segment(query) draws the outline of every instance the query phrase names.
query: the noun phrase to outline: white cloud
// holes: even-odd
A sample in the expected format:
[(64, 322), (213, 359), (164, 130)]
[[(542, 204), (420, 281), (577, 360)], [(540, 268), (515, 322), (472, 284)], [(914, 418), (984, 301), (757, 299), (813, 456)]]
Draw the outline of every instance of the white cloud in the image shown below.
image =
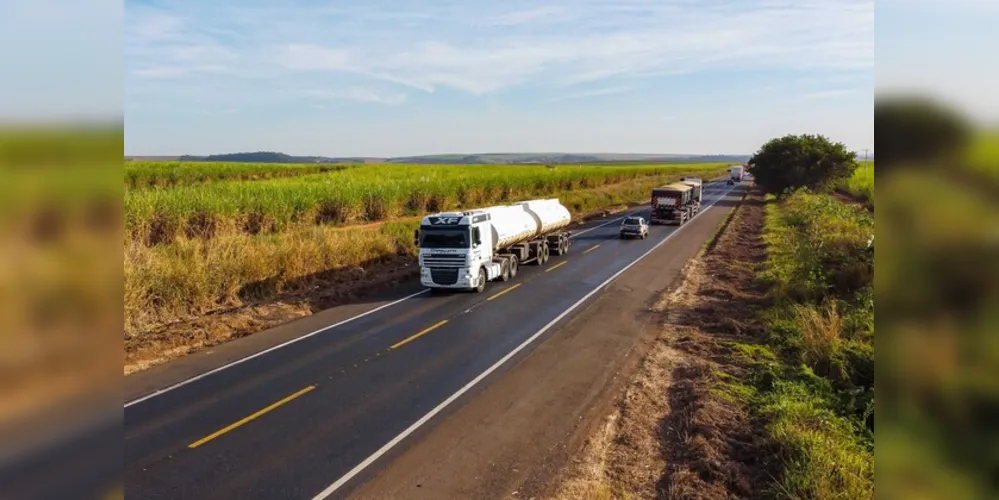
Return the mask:
[(631, 87), (623, 86), (617, 86), (613, 87), (608, 87), (592, 89), (561, 94), (547, 100), (550, 102), (558, 102), (570, 100), (585, 99), (589, 98), (623, 93), (631, 90)]
[[(462, 41), (467, 34), (426, 40), (424, 34), (411, 34), (415, 40), (376, 42), (347, 48), (292, 44), (285, 47), (280, 63), (288, 69), (343, 71), (429, 90), (442, 86), (474, 94), (484, 94), (540, 80), (550, 83), (575, 84), (616, 78), (685, 73), (714, 69), (873, 69), (873, 2), (820, 1), (783, 5), (763, 3), (755, 9), (727, 7), (703, 9), (673, 5), (666, 15), (652, 7), (648, 16), (661, 15), (658, 23), (649, 25), (645, 17), (630, 23), (623, 19), (609, 29), (595, 32), (585, 28), (607, 22), (600, 16), (602, 7), (585, 4), (575, 7), (580, 27), (530, 34), (498, 34), (494, 36), (474, 36)], [(526, 24), (554, 16), (563, 9), (552, 5), (490, 17), (487, 23)], [(627, 11), (611, 10), (608, 19)]]
[(834, 89), (811, 92), (803, 95), (798, 99), (803, 101), (816, 100), (828, 100), (856, 94), (859, 89), (849, 88), (844, 88), (842, 89)]
[(308, 90), (303, 92), (304, 96), (326, 100), (345, 100), (359, 102), (381, 104), (391, 106), (400, 105), (406, 101), (407, 96), (403, 93), (379, 91), (369, 88), (356, 86), (333, 90)]
[(510, 12), (492, 17), (486, 21), (486, 24), (498, 26), (516, 26), (528, 24), (533, 24), (565, 21), (571, 18), (566, 8), (561, 6), (543, 6), (529, 9)]
[(138, 68), (131, 73), (139, 78), (150, 79), (158, 79), (181, 78), (195, 73), (212, 74), (210, 73), (219, 74), (230, 72), (228, 67), (217, 65), (203, 65), (196, 64), (192, 65), (156, 66)]
[(329, 48), (308, 44), (290, 44), (285, 46), (278, 56), (278, 62), (288, 69), (309, 70), (347, 70), (351, 68), (351, 52), (346, 49), (339, 49)]
[[(678, 0), (662, 2), (631, 0), (611, 3), (595, 0), (583, 0), (562, 6), (515, 2), (502, 12), (489, 12), (490, 6), (431, 4), (422, 12), (393, 12), (365, 5), (320, 10), (298, 6), (276, 9), (264, 6), (192, 7), (190, 12), (176, 13), (150, 8), (130, 9), (126, 43), (130, 66), (174, 66), (181, 62), (241, 67), (239, 72), (265, 72), (276, 76), (287, 70), (360, 76), (429, 91), (444, 87), (480, 96), (524, 84), (570, 85), (611, 79), (687, 73), (716, 69), (873, 69), (874, 56), (872, 0), (809, 0), (801, 2), (758, 1), (705, 5)], [(183, 45), (201, 47), (200, 52), (184, 52)]]

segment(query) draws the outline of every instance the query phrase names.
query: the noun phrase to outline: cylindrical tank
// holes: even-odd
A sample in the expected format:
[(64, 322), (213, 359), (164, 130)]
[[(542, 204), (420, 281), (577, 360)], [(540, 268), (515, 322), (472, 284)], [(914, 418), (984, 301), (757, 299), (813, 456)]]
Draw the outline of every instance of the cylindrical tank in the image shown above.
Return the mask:
[(493, 239), (493, 251), (532, 238), (537, 231), (537, 222), (523, 208), (516, 206), (496, 206), (484, 209), (485, 212), (489, 213)]
[(522, 206), (535, 220), (537, 224), (538, 230), (535, 236), (539, 236), (567, 226), (571, 223), (571, 215), (566, 207), (561, 204), (558, 199), (542, 199), (540, 200), (531, 200), (517, 203), (516, 205)]
[(534, 200), (516, 203), (508, 206), (496, 206), (483, 209), (483, 211), (489, 213), (493, 236), (494, 250), (502, 248), (534, 238), (569, 225), (571, 221), (571, 214), (556, 198), (547, 200)]

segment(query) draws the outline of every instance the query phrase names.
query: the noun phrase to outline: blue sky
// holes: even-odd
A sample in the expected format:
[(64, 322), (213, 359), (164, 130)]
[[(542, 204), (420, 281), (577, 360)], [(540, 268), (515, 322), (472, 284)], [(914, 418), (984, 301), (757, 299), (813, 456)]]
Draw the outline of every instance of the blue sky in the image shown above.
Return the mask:
[(822, 133), (857, 150), (873, 148), (874, 2), (849, 0), (706, 0), (440, 1), (372, 0), (350, 1), (179, 0), (127, 1), (124, 13), (124, 106), (127, 154), (196, 154), (271, 149), (295, 154), (388, 156), (453, 152), (544, 151), (674, 153), (750, 153), (769, 138), (787, 133)]

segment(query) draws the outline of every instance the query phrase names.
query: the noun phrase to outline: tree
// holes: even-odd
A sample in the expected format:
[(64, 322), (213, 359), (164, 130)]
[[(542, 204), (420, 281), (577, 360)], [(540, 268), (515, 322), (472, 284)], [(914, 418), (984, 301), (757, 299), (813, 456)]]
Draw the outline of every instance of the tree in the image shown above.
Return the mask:
[(876, 175), (884, 173), (897, 164), (906, 164), (912, 168), (936, 161), (956, 158), (965, 147), (971, 134), (971, 126), (963, 116), (947, 105), (934, 99), (917, 96), (894, 96), (876, 99), (874, 115), (876, 138), (875, 146), (879, 161)]
[(823, 135), (788, 135), (770, 140), (759, 149), (750, 160), (751, 170), (755, 183), (770, 193), (778, 194), (801, 187), (806, 187), (815, 191), (827, 191), (841, 181), (848, 179), (857, 167), (856, 153), (850, 151), (841, 143), (833, 143)]

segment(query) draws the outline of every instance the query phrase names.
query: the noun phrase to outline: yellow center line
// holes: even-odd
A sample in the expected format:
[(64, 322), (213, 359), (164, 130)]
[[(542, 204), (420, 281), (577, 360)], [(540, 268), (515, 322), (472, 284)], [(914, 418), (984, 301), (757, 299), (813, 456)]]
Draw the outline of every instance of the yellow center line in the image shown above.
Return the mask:
[(558, 268), (567, 264), (567, 261), (563, 261), (551, 267), (544, 272), (550, 272)]
[(600, 247), (601, 245), (600, 243), (589, 248), (582, 253), (585, 254), (590, 252)]
[(399, 342), (391, 346), (390, 345), (390, 349), (395, 349), (415, 340), (431, 331), (440, 327), (449, 322), (447, 320), (443, 320)]
[(310, 385), (289, 396), (266, 407), (234, 423), (190, 444), (188, 447), (193, 449), (201, 445), (235, 429), (273, 410), (278, 407), (287, 403), (316, 388), (316, 385)]
[(490, 301), (521, 286), (521, 283), (518, 283), (488, 298), (487, 301)]

